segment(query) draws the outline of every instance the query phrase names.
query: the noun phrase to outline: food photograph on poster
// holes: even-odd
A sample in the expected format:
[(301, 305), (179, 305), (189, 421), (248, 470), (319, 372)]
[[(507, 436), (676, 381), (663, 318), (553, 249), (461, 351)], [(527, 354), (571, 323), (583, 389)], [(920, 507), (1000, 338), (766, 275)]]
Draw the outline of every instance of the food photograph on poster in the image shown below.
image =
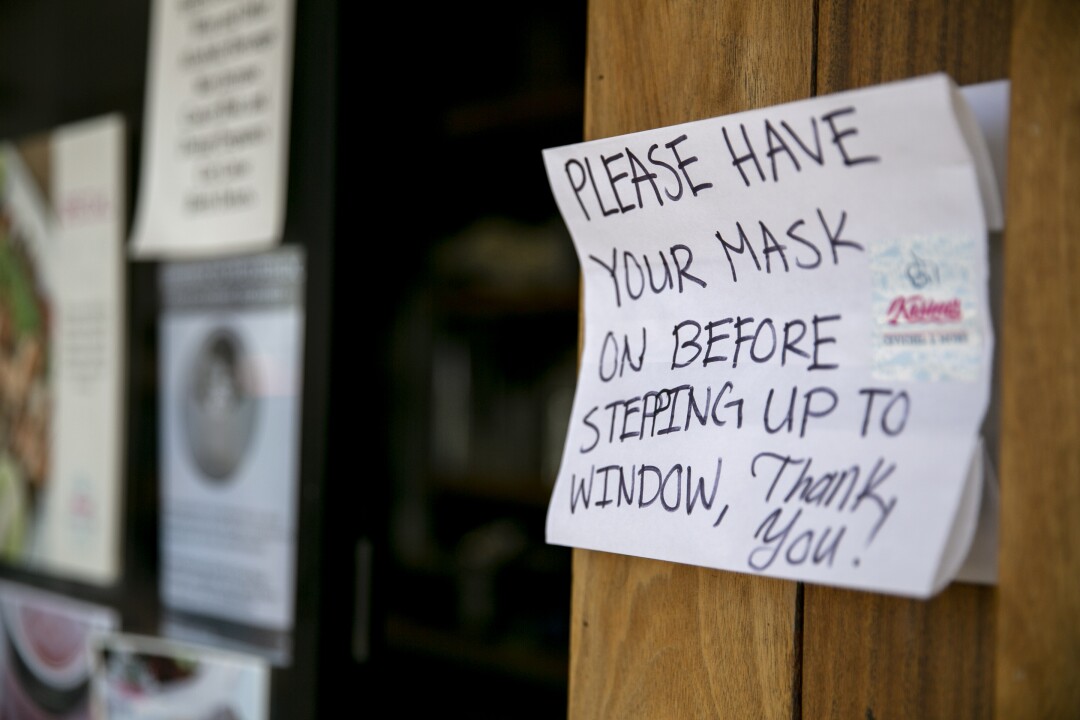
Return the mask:
[(257, 658), (197, 644), (171, 642), (155, 637), (124, 633), (102, 633), (94, 636), (89, 657), (91, 680), (91, 704), (97, 716), (111, 720), (175, 720), (182, 717), (197, 720), (265, 720), (268, 715), (269, 666)]
[(15, 141), (0, 141), (0, 560), (9, 565), (100, 585), (114, 582), (119, 572), (119, 530), (121, 495), (123, 335), (125, 286), (122, 261), (123, 173), (123, 121), (115, 115), (66, 125)]
[(116, 630), (119, 625), (118, 615), (112, 609), (76, 600), (15, 583), (0, 583), (0, 716), (6, 720), (91, 720), (91, 667), (89, 650), (97, 634)]

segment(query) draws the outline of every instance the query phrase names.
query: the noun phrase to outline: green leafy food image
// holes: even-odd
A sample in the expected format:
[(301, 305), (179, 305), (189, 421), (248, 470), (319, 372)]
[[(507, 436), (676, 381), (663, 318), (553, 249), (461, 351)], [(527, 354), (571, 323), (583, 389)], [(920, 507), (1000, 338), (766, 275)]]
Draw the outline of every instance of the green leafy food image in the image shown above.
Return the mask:
[(26, 518), (26, 500), (24, 483), (17, 465), (6, 453), (0, 456), (0, 558), (16, 558), (22, 553), (25, 534)]
[(8, 234), (5, 229), (0, 237), (0, 304), (5, 306), (10, 314), (10, 321), (16, 338), (29, 334), (38, 334), (41, 330), (41, 316), (33, 284), (32, 270), (24, 253), (11, 242)]

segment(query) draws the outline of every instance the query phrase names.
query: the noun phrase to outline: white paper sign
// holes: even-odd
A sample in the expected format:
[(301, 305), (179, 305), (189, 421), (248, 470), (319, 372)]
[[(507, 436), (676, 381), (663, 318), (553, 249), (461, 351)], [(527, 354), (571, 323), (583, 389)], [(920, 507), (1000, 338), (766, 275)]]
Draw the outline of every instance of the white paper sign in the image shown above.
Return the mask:
[(292, 70), (293, 0), (155, 0), (152, 6), (148, 89), (145, 124), (146, 141), (132, 244), (132, 255), (142, 258), (202, 257), (266, 249), (280, 243), (284, 218)]
[(989, 400), (993, 337), (988, 294), (987, 226), (1000, 223), (1001, 208), (988, 153), (960, 93), (947, 76), (935, 75), (722, 117), (543, 151), (551, 188), (577, 249), (584, 278), (584, 324), (580, 375), (562, 462), (547, 514), (548, 542), (722, 569), (925, 598), (945, 586), (965, 556), (971, 532), (954, 533), (960, 511), (977, 511), (983, 479), (979, 429)]
[(299, 481), (300, 412), (302, 395), (304, 257), (300, 248), (289, 245), (268, 254), (162, 265), (161, 443), (162, 447), (161, 530), (162, 570), (160, 580), (162, 602), (167, 609), (285, 633), (292, 632), (294, 617)]

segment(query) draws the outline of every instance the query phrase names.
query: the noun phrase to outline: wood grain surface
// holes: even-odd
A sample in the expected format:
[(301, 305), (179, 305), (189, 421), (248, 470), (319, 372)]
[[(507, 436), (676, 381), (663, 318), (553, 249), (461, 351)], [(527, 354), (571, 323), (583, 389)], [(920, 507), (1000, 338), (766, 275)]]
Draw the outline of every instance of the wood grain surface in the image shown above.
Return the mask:
[(821, 94), (849, 89), (941, 71), (948, 72), (960, 85), (1003, 78), (1008, 75), (1010, 36), (1010, 3), (999, 0), (968, 0), (962, 3), (943, 0), (820, 0), (818, 15), (817, 92)]
[[(574, 550), (569, 710), (572, 720), (603, 719), (790, 718), (797, 699), (797, 584), (605, 553)], [(647, 0), (591, 0), (589, 7), (584, 136), (588, 140), (683, 122), (809, 97), (811, 84), (812, 4), (808, 1), (772, 0), (740, 3), (654, 2)]]
[(600, 718), (1080, 718), (1080, 373), (1080, 127), (1080, 3), (1061, 0), (947, 2), (943, 0), (841, 0), (705, 3), (590, 0), (584, 139), (615, 135), (945, 70), (961, 85), (1011, 77), (1012, 101), (1006, 216), (1004, 283), (999, 351), (1001, 529), (999, 586), (955, 584), (929, 602), (791, 583), (583, 550), (574, 551), (569, 716), (573, 720)]
[(1001, 471), (1002, 499), (995, 696), (999, 718), (1080, 718), (1080, 169), (1080, 2), (1044, 0), (1015, 3), (1012, 41), (1009, 176), (1006, 198), (1007, 232), (1005, 250)]
[(810, 95), (813, 16), (811, 0), (706, 3), (683, 0), (660, 2), (645, 0), (593, 0), (589, 1), (584, 139), (588, 140), (627, 133), (805, 98)]
[(993, 717), (993, 589), (956, 583), (928, 602), (810, 585), (805, 588), (802, 718), (949, 718), (953, 719)]
[(784, 718), (792, 718), (796, 641), (794, 583), (715, 571), (691, 566), (575, 549), (574, 562), (572, 648), (570, 686), (570, 718)]
[[(805, 589), (803, 655), (803, 712), (805, 718), (981, 718), (993, 716), (994, 604), (992, 587), (953, 584), (929, 602), (808, 585)], [(933, 0), (822, 0), (819, 6), (816, 92), (825, 94), (944, 70), (961, 86), (1008, 77), (1010, 31), (1008, 3), (995, 2), (946, 3)]]

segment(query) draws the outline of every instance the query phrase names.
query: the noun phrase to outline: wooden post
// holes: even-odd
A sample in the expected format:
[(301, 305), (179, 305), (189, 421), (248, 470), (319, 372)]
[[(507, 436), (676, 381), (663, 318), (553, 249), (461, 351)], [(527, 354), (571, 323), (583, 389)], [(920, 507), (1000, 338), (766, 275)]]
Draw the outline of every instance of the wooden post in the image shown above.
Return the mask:
[[(626, 718), (790, 718), (798, 695), (797, 585), (793, 583), (585, 550), (574, 550), (568, 716), (573, 720)], [(811, 0), (762, 0), (722, 3), (593, 0), (589, 6), (585, 118), (585, 139), (595, 139), (809, 97), (814, 24)]]
[(1080, 228), (1080, 115), (1080, 80), (1080, 5), (1063, 1), (947, 3), (943, 0), (822, 0), (710, 3), (589, 0), (585, 140), (715, 116), (937, 71), (946, 71), (961, 85), (1009, 77), (1013, 83), (1001, 351), (1001, 575), (997, 588), (956, 584), (928, 602), (779, 581), (585, 550), (574, 551), (569, 708), (570, 719), (646, 718), (1080, 717), (1080, 712), (1080, 501)]
[[(993, 588), (955, 584), (928, 602), (809, 585), (805, 588), (803, 655), (803, 716), (807, 718), (980, 718), (993, 716)], [(817, 92), (823, 94), (940, 71), (948, 72), (958, 84), (963, 85), (1008, 77), (1010, 6), (1000, 2), (947, 3), (936, 0), (821, 0), (818, 13)]]
[(1009, 179), (1006, 197), (1007, 230), (1005, 248), (1001, 478), (1002, 498), (995, 683), (996, 715), (1002, 718), (1080, 718), (1080, 173), (1080, 2), (1041, 0), (1015, 3), (1012, 41)]

